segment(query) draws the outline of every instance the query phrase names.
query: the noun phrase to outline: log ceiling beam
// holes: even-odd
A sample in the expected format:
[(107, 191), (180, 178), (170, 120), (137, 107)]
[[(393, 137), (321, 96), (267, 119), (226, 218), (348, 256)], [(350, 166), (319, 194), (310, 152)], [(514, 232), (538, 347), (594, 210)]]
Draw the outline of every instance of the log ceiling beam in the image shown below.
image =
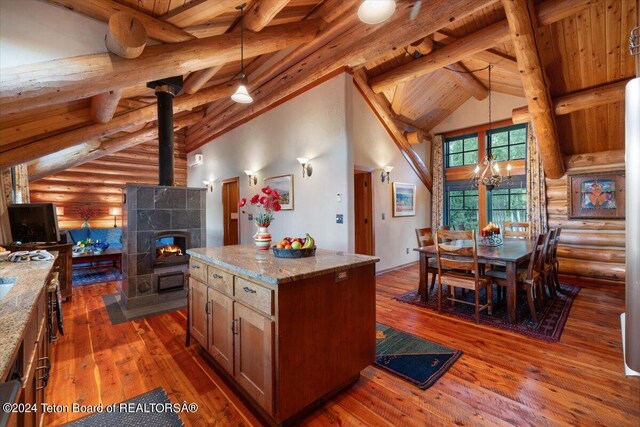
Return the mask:
[[(625, 86), (631, 79), (625, 79), (620, 81), (599, 86), (571, 93), (553, 99), (554, 111), (556, 115), (563, 115), (582, 110), (602, 105), (623, 101), (625, 96)], [(523, 107), (517, 108), (512, 111), (512, 119), (513, 123), (525, 123), (531, 120), (528, 107)]]
[(224, 13), (241, 3), (237, 0), (194, 0), (172, 10), (159, 18), (162, 20), (181, 28), (202, 24), (209, 20), (214, 18)]
[[(28, 163), (29, 181), (35, 181), (43, 178), (100, 158), (157, 138), (158, 130), (155, 125), (122, 136), (102, 141), (97, 140), (91, 141), (39, 158)], [(174, 118), (174, 131), (192, 125), (201, 119), (203, 115), (203, 110)]]
[(388, 102), (384, 95), (374, 93), (367, 83), (365, 74), (363, 70), (354, 71), (353, 77), (353, 81), (356, 87), (379, 120), (416, 174), (429, 191), (432, 191), (432, 176), (428, 169), (422, 160), (412, 148), (404, 132), (397, 127), (394, 121), (394, 115)]
[[(98, 138), (107, 137), (126, 130), (149, 123), (157, 118), (157, 106), (152, 104), (117, 116), (107, 124), (98, 123), (30, 143), (16, 148), (0, 152), (0, 170), (39, 158), (73, 146), (90, 142)], [(235, 87), (226, 84), (209, 88), (195, 95), (176, 97), (174, 101), (174, 114), (189, 110), (214, 101), (223, 97), (227, 97), (234, 93)]]
[(90, 116), (93, 121), (97, 123), (107, 123), (112, 119), (116, 111), (123, 92), (121, 89), (116, 89), (96, 95), (91, 98), (90, 111)]
[(452, 80), (465, 91), (478, 100), (484, 100), (488, 95), (488, 90), (462, 63), (458, 62), (445, 67), (445, 70), (449, 78)]
[[(240, 34), (224, 34), (217, 36), (178, 43), (157, 45), (147, 47), (141, 56), (135, 59), (127, 60), (107, 53), (88, 55), (8, 68), (0, 75), (0, 102), (4, 115), (33, 108), (85, 98), (114, 89), (121, 89), (172, 75), (183, 75), (193, 71), (219, 65), (236, 59), (240, 42)], [(314, 39), (319, 29), (320, 19), (295, 23), (272, 26), (259, 33), (250, 33), (245, 36), (245, 56), (252, 57), (308, 42)]]
[[(404, 65), (397, 67), (371, 79), (370, 83), (375, 92), (379, 93), (401, 82), (411, 80), (462, 60), (472, 55), (480, 54), (488, 49), (509, 40), (509, 26), (507, 20), (505, 19), (456, 40), (444, 47)], [(548, 25), (576, 13), (598, 0), (547, 0), (537, 6), (537, 13), (541, 17), (539, 21), (540, 25)]]
[(135, 17), (144, 25), (145, 29), (150, 37), (161, 42), (172, 43), (184, 42), (195, 39), (196, 37), (185, 31), (167, 22), (152, 17), (135, 9), (116, 2), (112, 0), (47, 0), (45, 1), (62, 6), (79, 13), (104, 22), (108, 22), (111, 16), (116, 13), (123, 11), (127, 12)]
[(259, 82), (249, 81), (250, 90), (255, 100), (253, 104), (247, 106), (231, 105), (222, 110), (216, 108), (215, 116), (210, 110), (201, 123), (187, 130), (187, 146), (189, 151), (193, 150), (241, 122), (287, 97), (346, 65), (352, 68), (360, 68), (367, 62), (380, 57), (400, 46), (406, 46), (447, 26), (454, 20), (459, 20), (495, 2), (495, 0), (460, 0), (453, 2), (446, 0), (431, 0), (430, 7), (421, 11), (414, 19), (410, 19), (412, 4), (403, 2), (399, 4), (393, 17), (382, 25), (368, 26), (357, 21), (357, 17), (350, 13), (338, 22), (350, 22), (338, 43), (328, 43), (318, 49), (318, 45), (311, 48), (302, 46), (298, 49), (306, 55), (292, 64), (287, 62), (287, 69), (271, 73)]
[(510, 34), (519, 66), (524, 91), (527, 101), (532, 123), (545, 173), (549, 178), (560, 178), (564, 173), (564, 166), (563, 159), (559, 144), (552, 101), (537, 45), (536, 34), (536, 12), (533, 7), (533, 3), (526, 0), (501, 0), (506, 14)]

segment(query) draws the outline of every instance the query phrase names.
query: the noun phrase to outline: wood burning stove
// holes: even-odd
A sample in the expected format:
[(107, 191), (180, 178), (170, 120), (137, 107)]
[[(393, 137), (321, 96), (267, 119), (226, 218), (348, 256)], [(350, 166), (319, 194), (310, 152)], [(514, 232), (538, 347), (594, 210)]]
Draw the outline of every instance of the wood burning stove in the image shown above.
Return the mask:
[(153, 268), (163, 267), (171, 265), (188, 264), (188, 256), (185, 251), (190, 247), (190, 234), (187, 232), (169, 230), (155, 233), (151, 236), (151, 264)]

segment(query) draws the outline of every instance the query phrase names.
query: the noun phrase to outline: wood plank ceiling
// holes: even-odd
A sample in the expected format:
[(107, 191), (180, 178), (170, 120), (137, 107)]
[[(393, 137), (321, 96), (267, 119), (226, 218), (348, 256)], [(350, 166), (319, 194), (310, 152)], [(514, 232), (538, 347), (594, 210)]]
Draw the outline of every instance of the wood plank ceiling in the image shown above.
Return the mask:
[[(277, 52), (265, 54), (248, 59), (249, 88), (256, 102), (249, 105), (236, 104), (229, 100), (226, 87), (239, 71), (239, 61), (233, 60), (217, 68), (197, 94), (208, 88), (220, 88), (217, 100), (189, 107), (193, 111), (202, 110), (202, 119), (186, 129), (186, 152), (195, 150), (209, 141), (343, 69), (364, 70), (369, 80), (420, 56), (409, 44), (422, 42), (436, 51), (499, 22), (506, 22), (502, 2), (495, 0), (423, 1), (421, 11), (413, 21), (409, 18), (414, 2), (401, 0), (392, 19), (382, 25), (370, 26), (359, 23), (355, 14), (359, 0), (282, 0), (285, 4), (267, 24), (267, 28), (318, 18), (322, 19), (319, 32), (313, 41)], [(552, 98), (632, 77), (634, 73), (633, 59), (628, 53), (628, 34), (635, 23), (637, 0), (536, 0), (537, 11), (555, 18), (539, 28), (540, 51)], [(53, 96), (46, 106), (8, 113), (6, 108), (0, 109), (0, 157), (16, 159), (0, 163), (1, 168), (20, 161), (20, 153), (29, 153), (23, 161), (40, 157), (34, 144), (61, 135), (95, 126), (89, 115), (89, 99), (58, 103)], [(441, 68), (382, 91), (393, 110), (395, 120), (405, 129), (417, 129), (428, 132), (472, 96), (469, 88), (449, 70)], [(198, 38), (217, 36), (234, 30), (239, 18), (234, 1), (180, 0), (101, 0), (100, 5), (123, 5), (154, 18), (177, 31), (183, 31)], [(623, 101), (557, 116), (560, 149), (566, 155), (624, 148), (624, 112)], [(505, 37), (445, 68), (476, 70), (493, 62), (492, 79), (493, 91), (524, 96), (512, 45), (507, 32)], [(125, 89), (115, 116), (128, 114), (155, 102), (153, 94), (142, 81)], [(124, 126), (112, 134), (99, 133), (98, 141), (137, 131), (144, 125), (137, 122), (130, 127)], [(473, 82), (488, 86), (487, 70), (467, 75)], [(78, 6), (80, 0), (47, 0), (86, 13)], [(4, 107), (11, 106), (15, 98), (3, 88), (0, 100)], [(248, 0), (247, 13), (258, 8), (262, 0)], [(64, 147), (75, 146), (72, 138), (64, 142)], [(90, 7), (96, 0), (85, 0), (83, 7)], [(193, 95), (180, 94), (177, 100)]]

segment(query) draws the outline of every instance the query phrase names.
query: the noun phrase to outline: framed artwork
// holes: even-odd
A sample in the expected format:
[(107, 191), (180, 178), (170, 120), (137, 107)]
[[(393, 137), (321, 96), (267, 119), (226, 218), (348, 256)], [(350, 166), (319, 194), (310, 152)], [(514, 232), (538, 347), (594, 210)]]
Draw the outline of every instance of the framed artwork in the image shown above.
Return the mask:
[(393, 217), (415, 216), (416, 199), (415, 201), (416, 185), (414, 184), (410, 184), (394, 182), (393, 185)]
[(624, 171), (616, 171), (614, 172), (583, 174), (573, 174), (569, 175), (568, 191), (569, 207), (569, 218), (621, 219), (625, 219), (625, 175)]
[(285, 175), (267, 178), (264, 180), (265, 184), (278, 192), (280, 197), (279, 200), (282, 210), (294, 210), (294, 189), (293, 174), (288, 175)]

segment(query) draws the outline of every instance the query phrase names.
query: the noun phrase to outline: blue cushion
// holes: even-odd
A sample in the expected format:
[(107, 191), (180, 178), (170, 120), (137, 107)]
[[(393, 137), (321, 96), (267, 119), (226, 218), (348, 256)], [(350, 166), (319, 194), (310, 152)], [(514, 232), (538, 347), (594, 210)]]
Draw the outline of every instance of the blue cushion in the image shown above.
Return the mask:
[(87, 228), (81, 228), (77, 229), (70, 229), (68, 230), (70, 235), (73, 240), (74, 243), (85, 240), (89, 238), (89, 229)]
[(100, 228), (93, 229), (92, 227), (89, 232), (89, 236), (93, 241), (97, 241), (104, 242), (106, 241), (108, 229)]
[(114, 243), (109, 245), (109, 249), (122, 249), (122, 243)]
[(113, 246), (114, 244), (118, 244), (122, 242), (122, 229), (120, 228), (110, 228), (112, 229), (108, 229), (105, 242)]

